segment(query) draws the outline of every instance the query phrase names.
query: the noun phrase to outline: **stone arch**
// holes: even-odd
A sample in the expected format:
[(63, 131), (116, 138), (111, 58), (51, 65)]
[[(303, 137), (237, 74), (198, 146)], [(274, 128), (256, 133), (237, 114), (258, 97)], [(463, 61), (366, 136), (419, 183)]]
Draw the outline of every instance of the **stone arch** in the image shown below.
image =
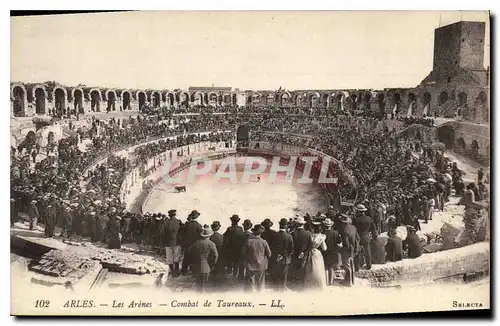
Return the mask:
[(304, 102), (304, 98), (302, 94), (297, 94), (295, 98), (295, 105), (298, 106), (303, 106)]
[(110, 111), (115, 111), (116, 109), (116, 105), (117, 95), (115, 91), (113, 90), (109, 90), (106, 92), (107, 104), (107, 109)]
[(464, 150), (466, 149), (466, 145), (465, 141), (463, 137), (459, 137), (457, 140), (457, 148), (460, 150)]
[(167, 95), (165, 96), (166, 100), (167, 106), (173, 106), (175, 102), (175, 94), (169, 91), (165, 93)]
[(232, 99), (232, 104), (233, 106), (237, 106), (238, 104), (237, 98), (237, 94), (235, 93), (233, 93), (231, 97)]
[(321, 95), (321, 103), (324, 108), (327, 108), (329, 104), (329, 100), (330, 96), (328, 93), (325, 93)]
[(26, 115), (27, 92), (25, 87), (21, 84), (16, 84), (11, 87), (11, 99), (13, 103), (13, 115), (16, 117), (21, 117)]
[(460, 92), (458, 95), (458, 105), (461, 106), (461, 107), (466, 105), (467, 103), (467, 94), (464, 92)]
[(386, 104), (385, 99), (385, 94), (383, 93), (379, 93), (377, 96), (377, 103), (379, 111), (379, 112), (382, 116), (385, 115), (385, 108)]
[(292, 97), (291, 93), (286, 91), (287, 92), (283, 92), (280, 97), (280, 105), (290, 105), (292, 101)]
[(351, 105), (351, 109), (353, 110), (357, 110), (357, 94), (354, 93), (350, 95), (349, 98)]
[(477, 98), (480, 104), (485, 105), (487, 104), (487, 96), (485, 92), (484, 91), (480, 91), (482, 92), (479, 92)]
[(51, 144), (55, 143), (55, 136), (53, 131), (49, 131), (47, 135), (47, 144)]
[(155, 108), (159, 108), (161, 104), (161, 97), (159, 92), (157, 91), (152, 91), (151, 96), (152, 102), (152, 106)]
[(438, 102), (439, 100), (439, 105), (443, 105), (444, 104), (448, 101), (449, 97), (448, 93), (446, 91), (442, 91), (439, 95)]
[(54, 88), (53, 94), (55, 109), (58, 115), (62, 114), (66, 111), (67, 93), (66, 89), (62, 87), (58, 87)]
[(188, 106), (189, 104), (189, 93), (185, 91), (178, 91), (176, 95), (177, 100), (180, 105), (184, 105)]
[(161, 92), (161, 101), (164, 103), (168, 102), (167, 101), (166, 93), (165, 92)]
[(252, 103), (257, 105), (261, 104), (261, 100), (262, 96), (259, 92), (253, 92), (252, 95)]
[(204, 94), (202, 92), (198, 91), (192, 94), (191, 99), (191, 101), (195, 104), (193, 105), (198, 105), (200, 106), (204, 104)]
[(218, 98), (216, 93), (214, 92), (209, 92), (208, 95), (208, 103), (213, 106), (217, 105), (217, 100)]
[(308, 92), (307, 98), (308, 102), (308, 106), (312, 107), (317, 106), (319, 101), (320, 101), (320, 94), (317, 92), (310, 92), (309, 94)]
[(35, 105), (35, 110), (36, 114), (46, 114), (46, 108), (47, 92), (43, 86), (36, 86), (32, 89), (34, 89)]
[(131, 108), (131, 99), (132, 97), (130, 91), (127, 90), (123, 90), (121, 94), (122, 104), (123, 111), (124, 110), (130, 110)]
[(225, 105), (230, 105), (231, 103), (231, 94), (227, 93), (224, 93), (223, 95), (223, 99), (222, 103)]
[(96, 89), (92, 89), (89, 94), (90, 94), (91, 106), (91, 110), (96, 112), (100, 112), (100, 104), (102, 100), (102, 97), (100, 92)]
[(439, 142), (444, 143), (447, 149), (452, 149), (454, 144), (455, 138), (455, 131), (452, 125), (447, 124), (440, 126), (437, 130), (437, 135)]
[(424, 92), (422, 96), (423, 111), (423, 115), (426, 116), (430, 115), (431, 107), (432, 96), (431, 95), (429, 92)]
[(81, 114), (85, 113), (84, 112), (83, 102), (84, 96), (83, 90), (80, 88), (74, 88), (72, 91), (73, 103), (75, 112), (77, 112)]
[(145, 92), (143, 91), (137, 91), (137, 93), (136, 94), (139, 107), (139, 111), (141, 111), (143, 110), (145, 105), (146, 105), (147, 97)]
[(471, 154), (471, 155), (475, 160), (479, 155), (479, 143), (474, 139), (471, 144), (470, 150)]

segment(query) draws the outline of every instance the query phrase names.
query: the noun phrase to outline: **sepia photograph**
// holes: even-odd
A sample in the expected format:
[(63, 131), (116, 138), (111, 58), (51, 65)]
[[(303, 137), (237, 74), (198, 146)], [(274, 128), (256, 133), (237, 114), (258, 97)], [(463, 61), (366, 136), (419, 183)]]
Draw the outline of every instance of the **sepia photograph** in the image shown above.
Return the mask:
[(490, 310), (490, 197), (491, 191), (490, 150), (490, 11), (126, 11), (10, 15), (10, 313), (14, 316), (344, 316), (456, 311)]

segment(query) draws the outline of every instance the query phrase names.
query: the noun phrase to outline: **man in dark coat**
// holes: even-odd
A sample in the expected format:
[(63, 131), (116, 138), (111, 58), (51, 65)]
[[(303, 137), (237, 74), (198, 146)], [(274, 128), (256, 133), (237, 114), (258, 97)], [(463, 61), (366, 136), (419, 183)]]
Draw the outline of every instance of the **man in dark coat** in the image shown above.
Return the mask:
[(250, 231), (253, 225), (251, 221), (249, 219), (245, 219), (243, 222), (243, 227), (245, 238), (245, 240), (253, 233)]
[(225, 275), (225, 264), (224, 260), (222, 256), (223, 240), (223, 235), (219, 233), (221, 225), (219, 221), (214, 221), (211, 226), (212, 231), (214, 232), (210, 239), (215, 245), (219, 256), (214, 270), (212, 272), (212, 279), (215, 287), (222, 283)]
[(227, 228), (223, 238), (223, 246), (225, 255), (229, 269), (234, 277), (236, 277), (240, 280), (243, 280), (244, 274), (244, 270), (240, 260), (241, 249), (245, 241), (245, 238), (242, 227), (237, 224), (240, 220), (239, 215), (233, 214), (230, 219), (231, 221), (231, 226)]
[(197, 291), (203, 293), (206, 285), (208, 283), (209, 275), (214, 268), (218, 259), (218, 253), (215, 244), (209, 239), (213, 234), (213, 232), (208, 225), (204, 225), (199, 235), (199, 237), (188, 249), (187, 254), (191, 268), (195, 277)]
[(339, 245), (341, 242), (340, 233), (332, 228), (334, 224), (330, 218), (327, 218), (323, 223), (325, 227), (324, 233), (326, 237), (325, 242), (327, 250), (323, 252), (323, 256), (325, 265), (325, 268), (327, 272), (327, 284), (332, 286), (334, 277), (334, 271), (338, 269), (338, 267), (341, 263), (341, 260), (339, 250)]
[(30, 221), (29, 222), (29, 229), (32, 230), (36, 228), (37, 222), (40, 218), (40, 216), (38, 208), (36, 205), (37, 201), (36, 200), (32, 200), (29, 205), (28, 208), (27, 213)]
[(182, 255), (181, 251), (180, 240), (178, 236), (181, 225), (181, 221), (176, 218), (176, 210), (168, 210), (168, 216), (163, 222), (163, 246), (165, 246), (166, 259), (166, 263), (168, 264), (173, 277), (177, 277), (179, 273), (179, 264), (181, 260)]
[(353, 224), (356, 228), (360, 238), (361, 251), (362, 255), (357, 254), (354, 261), (356, 270), (357, 271), (359, 270), (362, 264), (362, 258), (364, 258), (364, 261), (368, 270), (371, 269), (371, 238), (375, 239), (378, 235), (376, 228), (372, 219), (368, 216), (363, 213), (367, 210), (365, 206), (361, 204), (356, 205), (356, 215)]
[(188, 259), (190, 259), (186, 253), (190, 246), (198, 239), (201, 232), (203, 228), (200, 223), (196, 220), (200, 215), (199, 211), (193, 210), (188, 217), (188, 221), (184, 227), (183, 240), (183, 247), (185, 255), (182, 264), (182, 269), (181, 271), (182, 275), (186, 275), (188, 268), (190, 264)]
[(107, 224), (108, 236), (108, 249), (120, 249), (121, 247), (121, 240), (120, 227), (121, 217), (119, 216), (114, 216), (109, 218), (109, 220)]
[(57, 208), (55, 207), (56, 203), (55, 200), (50, 200), (44, 211), (45, 233), (46, 237), (52, 237), (55, 235), (54, 233), (56, 221), (56, 214)]
[[(261, 238), (265, 240), (268, 244), (272, 253), (274, 245), (273, 241), (276, 235), (276, 231), (270, 229), (273, 225), (273, 222), (268, 218), (266, 218), (261, 224), (262, 227), (264, 227), (264, 231), (261, 236)], [(268, 264), (268, 267), (266, 273), (266, 278), (269, 279), (270, 283), (274, 285), (276, 284), (276, 279), (274, 278), (275, 274), (274, 272), (275, 262), (274, 260), (270, 260)]]
[(342, 261), (342, 265), (345, 271), (346, 271), (346, 275), (351, 284), (354, 282), (354, 257), (359, 253), (360, 249), (360, 242), (359, 235), (356, 228), (352, 223), (351, 219), (347, 214), (342, 214), (338, 220), (340, 224), (339, 228), (339, 232), (341, 236), (341, 241), (342, 247), (340, 250)]
[(11, 198), (10, 203), (10, 213), (11, 215), (10, 219), (11, 223), (11, 227), (15, 225), (13, 224), (18, 221), (18, 211), (16, 203), (16, 200), (13, 198)]
[(399, 261), (403, 259), (403, 246), (402, 239), (396, 235), (396, 229), (389, 229), (388, 234), (389, 237), (387, 241), (386, 247), (386, 260), (392, 262)]
[(61, 223), (61, 228), (60, 237), (63, 237), (66, 232), (66, 237), (70, 238), (72, 234), (72, 229), (71, 231), (72, 223), (72, 213), (73, 215), (71, 208), (68, 203), (64, 203), (61, 207), (60, 215)]
[(284, 291), (287, 285), (288, 273), (289, 267), (292, 261), (291, 257), (294, 250), (294, 245), (292, 236), (287, 232), (288, 220), (283, 218), (279, 223), (280, 230), (274, 234), (273, 245), (271, 248), (271, 260), (274, 265), (273, 278), (278, 291)]
[(304, 280), (305, 274), (305, 266), (310, 250), (312, 250), (312, 241), (311, 232), (303, 228), (306, 222), (303, 217), (298, 217), (295, 222), (296, 226), (296, 230), (292, 234), (293, 241), (294, 245), (294, 251), (292, 257), (292, 266), (294, 275), (296, 280), (302, 285)]
[(408, 234), (406, 238), (403, 242), (403, 250), (408, 250), (408, 258), (417, 258), (421, 256), (422, 254), (422, 249), (418, 235), (416, 233), (416, 229), (413, 227), (408, 227)]
[(261, 234), (264, 232), (264, 228), (257, 223), (252, 230), (253, 235), (248, 238), (242, 248), (241, 254), (244, 261), (247, 274), (246, 276), (245, 289), (247, 291), (251, 291), (256, 287), (259, 292), (265, 289), (265, 273), (268, 266), (268, 260), (271, 256), (271, 252), (267, 242), (261, 238)]

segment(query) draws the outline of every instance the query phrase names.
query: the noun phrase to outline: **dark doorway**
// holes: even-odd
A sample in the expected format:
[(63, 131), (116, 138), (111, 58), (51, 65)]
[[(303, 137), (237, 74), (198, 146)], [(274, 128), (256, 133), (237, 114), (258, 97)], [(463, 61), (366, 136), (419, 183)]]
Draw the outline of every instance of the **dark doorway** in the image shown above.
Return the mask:
[(446, 125), (438, 128), (437, 132), (438, 134), (438, 138), (439, 142), (441, 142), (445, 145), (447, 149), (453, 149), (455, 137), (455, 131), (452, 126), (448, 125)]

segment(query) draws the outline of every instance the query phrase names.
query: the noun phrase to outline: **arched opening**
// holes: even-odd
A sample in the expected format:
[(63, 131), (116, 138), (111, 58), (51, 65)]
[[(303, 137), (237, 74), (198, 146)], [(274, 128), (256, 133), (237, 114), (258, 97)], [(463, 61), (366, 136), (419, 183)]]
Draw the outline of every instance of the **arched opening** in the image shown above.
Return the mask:
[(209, 104), (213, 106), (217, 105), (217, 94), (215, 93), (210, 93), (209, 96)]
[(237, 105), (237, 96), (236, 94), (232, 94), (232, 105), (235, 106)]
[(166, 93), (161, 93), (161, 101), (166, 104), (167, 100)]
[(25, 148), (34, 147), (37, 141), (37, 137), (34, 131), (30, 130), (27, 134), (24, 141), (23, 140), (22, 146)]
[(357, 110), (357, 96), (356, 94), (352, 94), (351, 96), (350, 94), (351, 109), (353, 110)]
[(36, 88), (35, 91), (35, 104), (36, 114), (45, 114), (46, 112), (46, 107), (45, 109), (46, 103), (46, 96), (45, 91), (41, 88)]
[(479, 145), (477, 141), (475, 140), (473, 140), (471, 144), (471, 155), (474, 159), (478, 158), (479, 154)]
[(167, 104), (169, 106), (173, 106), (174, 104), (174, 102), (175, 98), (173, 93), (168, 93), (166, 94)]
[(408, 96), (408, 109), (407, 114), (408, 116), (412, 116), (415, 112), (416, 107), (417, 99), (416, 95), (413, 93), (409, 93)]
[(152, 97), (153, 107), (155, 108), (159, 108), (160, 106), (161, 101), (160, 94), (158, 92), (154, 92), (152, 93)]
[(379, 112), (382, 116), (385, 115), (385, 95), (383, 93), (379, 93), (377, 97), (377, 102), (379, 110)]
[(291, 95), (288, 93), (283, 93), (281, 96), (281, 101), (280, 105), (285, 106), (287, 106), (291, 104)]
[(23, 88), (19, 86), (15, 86), (12, 91), (13, 99), (13, 113), (15, 117), (21, 117), (25, 115), (25, 111), (26, 93)]
[(447, 149), (453, 149), (454, 142), (455, 138), (455, 131), (453, 127), (449, 125), (444, 125), (440, 127), (439, 127), (437, 131), (438, 140), (445, 145)]
[(460, 153), (464, 153), (466, 148), (466, 144), (465, 143), (464, 138), (461, 137), (457, 139), (457, 142), (456, 151)]
[(140, 111), (142, 111), (146, 103), (146, 95), (143, 91), (137, 93), (139, 108)]
[(341, 93), (336, 96), (336, 109), (340, 111), (343, 110), (343, 94)]
[(124, 110), (130, 110), (131, 108), (131, 95), (128, 91), (124, 91), (122, 94), (123, 111)]
[(47, 144), (51, 144), (55, 143), (55, 137), (53, 132), (51, 131), (50, 131), (47, 136)]
[(302, 106), (303, 104), (303, 99), (302, 95), (297, 95), (296, 98), (295, 102), (296, 106)]
[(188, 106), (189, 104), (189, 95), (185, 92), (181, 92), (179, 95), (179, 102), (181, 106)]
[(363, 99), (363, 109), (367, 111), (371, 109), (371, 101), (372, 97), (371, 93), (365, 93)]
[(415, 94), (413, 93), (409, 93), (408, 96), (408, 104), (414, 103), (414, 102), (416, 103), (417, 98)]
[(92, 90), (90, 94), (91, 100), (91, 110), (95, 112), (100, 112), (100, 108), (101, 96), (98, 90)]
[(423, 95), (423, 97), (422, 102), (424, 107), (423, 111), (423, 115), (427, 117), (430, 113), (431, 105), (431, 94), (427, 92), (426, 91)]
[(321, 103), (324, 108), (328, 107), (329, 101), (329, 94), (323, 94), (322, 97)]
[(485, 105), (487, 101), (487, 96), (485, 92), (481, 91), (478, 95), (478, 99), (480, 103), (480, 104)]
[(84, 113), (83, 102), (83, 94), (82, 90), (78, 89), (76, 89), (73, 93), (74, 108), (75, 112), (82, 114)]
[(64, 114), (66, 106), (66, 94), (63, 89), (59, 88), (56, 88), (54, 92), (54, 97), (56, 113), (59, 116), (63, 114)]
[(442, 91), (439, 96), (438, 101), (439, 99), (439, 105), (441, 105), (445, 104), (448, 100), (449, 97), (448, 96), (447, 92), (443, 91)]
[(115, 111), (116, 109), (116, 95), (114, 91), (108, 91), (107, 96), (107, 110), (110, 111)]
[(223, 97), (223, 104), (226, 105), (230, 105), (231, 103), (231, 95), (229, 94), (224, 94)]
[(464, 92), (460, 92), (458, 95), (458, 103), (460, 107), (465, 106), (467, 103), (467, 94)]

